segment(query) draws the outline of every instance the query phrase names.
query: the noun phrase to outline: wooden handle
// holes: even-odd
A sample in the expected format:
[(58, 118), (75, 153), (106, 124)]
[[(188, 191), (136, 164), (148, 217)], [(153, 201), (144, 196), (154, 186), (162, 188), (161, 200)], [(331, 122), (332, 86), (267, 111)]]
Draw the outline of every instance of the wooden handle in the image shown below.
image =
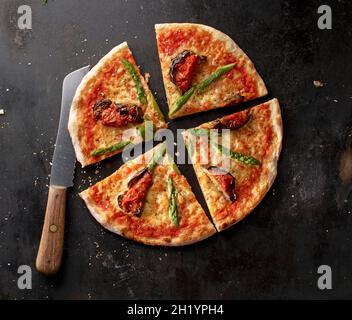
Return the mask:
[(46, 275), (54, 274), (59, 270), (61, 263), (63, 249), (64, 231), (65, 216), (66, 194), (67, 189), (63, 187), (50, 186), (49, 191), (44, 223), (39, 248), (36, 263), (36, 269), (40, 272)]

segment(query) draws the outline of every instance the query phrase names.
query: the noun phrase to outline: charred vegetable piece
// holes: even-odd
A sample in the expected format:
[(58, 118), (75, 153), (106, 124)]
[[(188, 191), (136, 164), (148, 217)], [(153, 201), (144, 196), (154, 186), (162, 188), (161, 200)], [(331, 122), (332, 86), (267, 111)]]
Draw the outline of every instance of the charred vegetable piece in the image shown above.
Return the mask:
[(238, 129), (245, 125), (250, 119), (250, 114), (249, 110), (246, 110), (241, 112), (230, 115), (218, 120), (216, 120), (216, 123), (214, 127), (216, 129), (228, 129), (232, 130), (234, 129)]
[(180, 89), (182, 93), (186, 92), (190, 87), (197, 68), (200, 63), (206, 59), (206, 57), (198, 55), (188, 50), (185, 50), (182, 52), (173, 59), (170, 69), (170, 77), (172, 82)]
[(203, 92), (207, 88), (214, 82), (219, 79), (222, 75), (230, 71), (234, 68), (235, 64), (233, 63), (221, 67), (219, 68), (212, 74), (206, 79), (202, 81), (198, 86), (192, 87), (177, 100), (173, 108), (170, 110), (169, 115), (171, 115), (175, 113), (190, 99), (193, 94), (197, 94), (199, 92)]
[(176, 197), (176, 190), (173, 183), (172, 179), (169, 175), (167, 178), (168, 187), (169, 199), (169, 207), (168, 211), (171, 219), (175, 226), (179, 227), (179, 221), (177, 204)]
[(114, 103), (107, 99), (105, 100), (99, 101), (94, 105), (93, 109), (93, 113), (96, 120), (101, 120), (102, 124), (106, 126), (119, 127), (125, 127), (131, 123), (138, 123), (143, 121), (143, 113), (140, 107), (133, 105)]
[(214, 143), (214, 146), (223, 154), (231, 158), (232, 159), (239, 161), (248, 165), (259, 165), (260, 163), (260, 161), (255, 158), (251, 156), (242, 154), (243, 153), (236, 152), (232, 150), (228, 149), (220, 144)]
[(235, 179), (233, 175), (225, 170), (221, 168), (215, 166), (211, 166), (206, 169), (205, 169), (210, 179), (225, 196), (226, 198), (232, 202), (236, 200), (235, 185)]
[(147, 193), (149, 189), (152, 184), (152, 174), (149, 170), (144, 170), (142, 175), (139, 176), (138, 180), (134, 181), (134, 182), (130, 187), (128, 191), (123, 195), (118, 195), (118, 204), (121, 209), (126, 213), (132, 215), (140, 215), (142, 210)]
[(112, 101), (109, 99), (102, 99), (104, 100), (100, 100), (96, 101), (96, 102), (93, 107), (93, 113), (94, 117), (96, 120), (100, 119), (102, 111), (107, 108), (112, 104)]
[(120, 194), (117, 199), (117, 202), (120, 209), (127, 214), (137, 216), (141, 214), (145, 199), (147, 195), (149, 189), (152, 184), (152, 172), (155, 167), (163, 156), (166, 150), (166, 146), (164, 143), (157, 151), (154, 155), (152, 159), (146, 167), (139, 171), (129, 180), (127, 184), (128, 190), (124, 194)]
[(131, 143), (131, 141), (122, 141), (118, 143), (108, 147), (102, 148), (97, 149), (92, 152), (91, 155), (94, 156), (100, 156), (109, 153), (115, 152), (115, 151), (123, 149), (125, 146)]
[(128, 182), (127, 185), (128, 188), (130, 188), (138, 182), (138, 180), (142, 178), (147, 171), (148, 173), (148, 168), (146, 167), (139, 171), (135, 174), (132, 177)]
[(121, 59), (121, 61), (124, 67), (128, 73), (129, 73), (133, 80), (135, 84), (135, 87), (137, 91), (138, 96), (140, 101), (143, 105), (147, 104), (147, 98), (138, 72), (133, 64), (129, 61), (125, 59)]

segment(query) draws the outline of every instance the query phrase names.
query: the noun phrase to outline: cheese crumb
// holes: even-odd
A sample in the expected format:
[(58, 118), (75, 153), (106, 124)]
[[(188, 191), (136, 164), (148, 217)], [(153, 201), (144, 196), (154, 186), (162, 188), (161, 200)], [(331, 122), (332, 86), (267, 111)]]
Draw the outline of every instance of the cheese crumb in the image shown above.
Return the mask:
[(150, 73), (145, 73), (145, 81), (148, 83), (151, 76)]
[(324, 85), (324, 83), (322, 81), (318, 80), (314, 80), (313, 83), (316, 88), (323, 87)]
[(0, 109), (0, 115), (4, 115), (5, 114), (5, 110), (4, 109)]

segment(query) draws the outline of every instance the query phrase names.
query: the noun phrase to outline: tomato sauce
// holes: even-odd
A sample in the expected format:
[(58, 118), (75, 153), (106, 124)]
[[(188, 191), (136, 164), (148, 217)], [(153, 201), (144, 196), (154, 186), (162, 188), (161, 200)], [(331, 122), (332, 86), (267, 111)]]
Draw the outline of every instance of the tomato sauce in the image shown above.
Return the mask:
[(179, 30), (175, 31), (160, 35), (158, 40), (159, 44), (159, 50), (163, 53), (170, 55), (174, 54), (175, 51), (185, 42), (189, 40), (189, 36), (186, 32)]

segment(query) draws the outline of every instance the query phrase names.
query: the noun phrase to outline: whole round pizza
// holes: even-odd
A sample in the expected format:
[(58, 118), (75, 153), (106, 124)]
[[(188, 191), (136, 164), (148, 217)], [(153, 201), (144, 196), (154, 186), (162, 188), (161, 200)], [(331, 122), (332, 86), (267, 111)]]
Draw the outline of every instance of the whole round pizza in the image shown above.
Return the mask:
[[(148, 151), (125, 163), (108, 177), (80, 193), (93, 217), (105, 228), (120, 235), (146, 244), (171, 246), (191, 244), (206, 238), (235, 224), (251, 212), (261, 201), (272, 185), (277, 173), (277, 165), (282, 143), (282, 121), (278, 99), (273, 99), (248, 109), (239, 111), (192, 128), (185, 128), (182, 134), (190, 162), (193, 167), (210, 213), (209, 217), (199, 203), (191, 187), (174, 162), (174, 155), (168, 152), (168, 140), (160, 143)], [(80, 83), (72, 103), (68, 126), (77, 158), (83, 167), (103, 160), (125, 150), (140, 146), (143, 141), (160, 140), (162, 130), (167, 130), (167, 123), (148, 85), (148, 79), (143, 77), (126, 41), (114, 48), (93, 67)], [(217, 108), (229, 107), (264, 96), (268, 93), (264, 82), (249, 58), (229, 36), (209, 26), (186, 23), (169, 23), (155, 25), (158, 52), (169, 111), (169, 119), (187, 116)]]

